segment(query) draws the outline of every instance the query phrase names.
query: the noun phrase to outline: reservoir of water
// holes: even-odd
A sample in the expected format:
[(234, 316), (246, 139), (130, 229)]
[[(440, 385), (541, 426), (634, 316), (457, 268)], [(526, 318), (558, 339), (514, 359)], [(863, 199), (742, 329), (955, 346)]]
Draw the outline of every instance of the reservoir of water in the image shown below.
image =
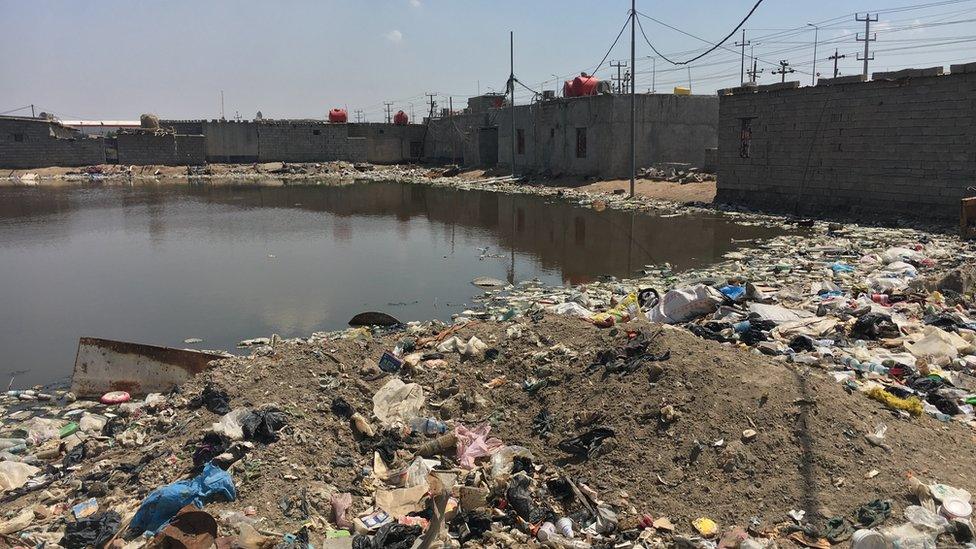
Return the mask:
[(388, 183), (363, 183), (343, 186), (172, 185), (20, 187), (0, 187), (0, 376), (15, 377), (15, 387), (68, 380), (80, 335), (181, 347), (187, 338), (203, 338), (199, 348), (234, 350), (237, 340), (274, 333), (290, 337), (343, 328), (353, 315), (364, 310), (384, 310), (403, 320), (448, 319), (481, 291), (469, 282), (478, 275), (516, 281), (537, 278), (549, 284), (583, 283), (604, 275), (625, 277), (648, 264), (670, 262), (678, 269), (708, 265), (735, 247), (731, 240), (769, 238), (782, 230), (740, 225), (716, 215), (664, 217), (607, 210), (599, 212), (556, 200), (532, 196)]

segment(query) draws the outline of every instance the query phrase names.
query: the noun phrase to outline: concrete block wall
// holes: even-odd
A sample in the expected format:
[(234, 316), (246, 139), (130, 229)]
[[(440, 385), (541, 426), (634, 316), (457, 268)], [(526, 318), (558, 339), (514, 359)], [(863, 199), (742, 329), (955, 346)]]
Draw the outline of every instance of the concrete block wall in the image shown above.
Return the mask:
[(489, 112), (467, 113), (430, 120), (424, 151), (425, 157), (430, 160), (442, 162), (454, 162), (464, 166), (480, 166), (484, 163), (480, 156), (480, 128), (494, 125), (494, 118), (502, 111), (494, 110)]
[(83, 166), (106, 163), (105, 139), (86, 137), (76, 130), (62, 126), (58, 123), (46, 120), (14, 117), (0, 117), (0, 168), (25, 169), (56, 166), (69, 167)]
[[(943, 76), (931, 71), (892, 73), (868, 82), (856, 80), (850, 82), (826, 81), (814, 87), (770, 91), (761, 86), (754, 92), (737, 90), (732, 95), (720, 95), (718, 186), (717, 200), (800, 214), (828, 212), (924, 216), (951, 219), (959, 215), (959, 199), (968, 195), (966, 187), (976, 184), (976, 74), (961, 69), (958, 73)], [(752, 128), (748, 154), (742, 152), (744, 127)]]
[(423, 152), (424, 126), (419, 124), (410, 124), (402, 126), (382, 123), (347, 123), (349, 138), (364, 138), (367, 143), (367, 153), (365, 161), (380, 164), (392, 164), (416, 161), (420, 158), (412, 152)]
[(127, 132), (118, 134), (117, 140), (118, 160), (120, 164), (133, 165), (203, 165), (206, 160), (206, 138), (201, 135), (176, 135), (168, 133), (134, 132)]
[[(630, 98), (625, 96), (599, 95), (576, 98), (567, 98), (516, 107), (516, 129), (523, 132), (523, 153), (516, 152), (517, 170), (610, 178), (628, 176), (630, 168)], [(718, 99), (712, 96), (678, 96), (667, 94), (639, 94), (637, 98), (637, 166), (647, 166), (660, 162), (681, 162), (702, 166), (705, 161), (705, 149), (717, 147)], [(512, 149), (511, 115), (507, 109), (497, 110), (499, 163), (511, 167)], [(585, 151), (576, 151), (580, 131), (585, 138)]]

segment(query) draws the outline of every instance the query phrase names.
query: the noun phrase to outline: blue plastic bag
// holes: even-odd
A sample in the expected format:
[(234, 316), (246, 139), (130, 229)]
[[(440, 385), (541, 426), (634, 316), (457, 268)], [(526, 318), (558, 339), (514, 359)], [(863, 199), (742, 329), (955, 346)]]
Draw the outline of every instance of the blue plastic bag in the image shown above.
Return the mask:
[(852, 272), (856, 269), (852, 266), (841, 262), (836, 262), (830, 265), (830, 267), (834, 273), (843, 273)]
[(719, 291), (728, 298), (734, 301), (738, 300), (745, 295), (746, 291), (745, 287), (737, 285), (727, 285), (720, 288), (719, 287)]
[(201, 509), (207, 502), (219, 499), (233, 502), (236, 498), (236, 489), (229, 473), (208, 462), (200, 475), (192, 479), (179, 481), (156, 489), (147, 496), (134, 516), (129, 527), (131, 535), (139, 535), (145, 532), (154, 533), (169, 522), (181, 508), (191, 503)]

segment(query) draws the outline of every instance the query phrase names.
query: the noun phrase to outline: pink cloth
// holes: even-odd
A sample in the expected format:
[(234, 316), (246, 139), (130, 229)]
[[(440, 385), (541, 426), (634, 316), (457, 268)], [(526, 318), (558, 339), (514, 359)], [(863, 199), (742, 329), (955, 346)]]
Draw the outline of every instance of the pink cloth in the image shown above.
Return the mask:
[(458, 423), (455, 432), (457, 440), (457, 453), (460, 466), (466, 469), (475, 469), (475, 460), (480, 457), (490, 456), (504, 446), (501, 440), (494, 438), (487, 438), (492, 426), (486, 424), (480, 425), (470, 429)]

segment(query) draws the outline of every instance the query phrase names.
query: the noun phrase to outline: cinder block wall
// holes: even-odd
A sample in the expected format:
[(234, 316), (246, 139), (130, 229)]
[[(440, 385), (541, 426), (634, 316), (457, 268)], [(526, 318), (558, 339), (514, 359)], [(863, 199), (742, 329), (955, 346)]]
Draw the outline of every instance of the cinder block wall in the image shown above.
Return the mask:
[(117, 141), (118, 159), (120, 164), (133, 165), (203, 165), (206, 160), (206, 141), (203, 135), (181, 135), (134, 132), (118, 134)]
[(367, 155), (365, 161), (380, 164), (389, 164), (414, 161), (418, 158), (411, 153), (418, 152), (423, 153), (422, 145), (424, 136), (424, 126), (417, 124), (412, 124), (401, 126), (383, 123), (351, 123), (347, 125), (349, 138), (364, 138), (367, 142)]
[(70, 167), (102, 164), (106, 162), (105, 141), (100, 138), (86, 138), (76, 131), (45, 120), (10, 117), (0, 117), (0, 168), (25, 169), (54, 166)]
[[(965, 187), (976, 184), (976, 64), (953, 66), (951, 75), (925, 76), (941, 73), (941, 68), (874, 75), (869, 83), (853, 77), (820, 81), (816, 87), (781, 89), (760, 87), (758, 92), (737, 88), (720, 97), (719, 155), (717, 200), (800, 214), (827, 212), (887, 214), (952, 218), (958, 216), (960, 198), (968, 195)], [(742, 149), (748, 139), (748, 151)]]
[[(630, 100), (628, 96), (601, 95), (577, 98), (568, 98), (516, 107), (515, 128), (523, 132), (523, 153), (516, 152), (516, 164), (519, 170), (610, 178), (628, 176), (630, 168)], [(682, 162), (701, 166), (705, 159), (705, 149), (717, 147), (718, 99), (713, 96), (678, 96), (667, 94), (638, 94), (637, 99), (637, 167), (647, 166), (660, 162)], [(512, 154), (511, 113), (507, 108), (494, 111), (498, 127), (499, 164), (511, 166)], [(577, 150), (578, 140), (585, 141), (585, 150)]]

